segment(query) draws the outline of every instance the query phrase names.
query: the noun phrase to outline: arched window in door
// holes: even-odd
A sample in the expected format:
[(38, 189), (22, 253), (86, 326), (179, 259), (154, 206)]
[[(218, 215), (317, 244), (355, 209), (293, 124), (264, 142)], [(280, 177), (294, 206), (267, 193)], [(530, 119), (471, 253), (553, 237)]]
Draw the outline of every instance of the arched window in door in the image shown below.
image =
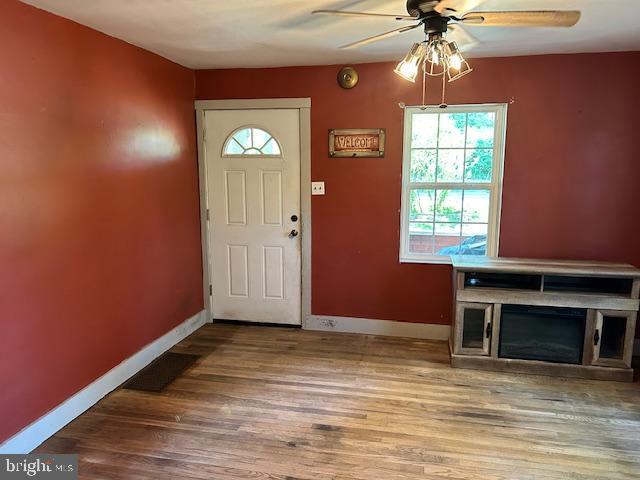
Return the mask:
[(282, 157), (282, 151), (279, 142), (268, 132), (258, 127), (252, 126), (244, 126), (234, 131), (227, 139), (224, 144), (223, 151), (223, 156), (228, 157), (250, 157), (254, 156), (273, 157)]

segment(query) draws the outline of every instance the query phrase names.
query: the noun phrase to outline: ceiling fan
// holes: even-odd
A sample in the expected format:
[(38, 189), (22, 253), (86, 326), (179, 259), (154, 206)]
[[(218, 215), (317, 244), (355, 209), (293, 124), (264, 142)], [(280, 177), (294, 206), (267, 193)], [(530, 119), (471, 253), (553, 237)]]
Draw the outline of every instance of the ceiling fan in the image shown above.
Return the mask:
[(455, 42), (447, 42), (445, 38), (448, 31), (458, 31), (465, 34), (469, 38), (474, 38), (463, 30), (463, 26), (482, 27), (573, 27), (581, 17), (580, 11), (472, 11), (484, 0), (407, 0), (406, 5), (408, 15), (400, 15), (334, 10), (316, 10), (311, 14), (354, 17), (384, 18), (414, 23), (341, 46), (342, 49), (356, 48), (416, 29), (422, 26), (427, 39), (419, 44), (414, 44), (409, 52), (395, 70), (398, 74), (411, 81), (415, 81), (420, 65), (430, 63), (429, 75), (443, 75), (447, 73), (451, 82), (472, 71)]

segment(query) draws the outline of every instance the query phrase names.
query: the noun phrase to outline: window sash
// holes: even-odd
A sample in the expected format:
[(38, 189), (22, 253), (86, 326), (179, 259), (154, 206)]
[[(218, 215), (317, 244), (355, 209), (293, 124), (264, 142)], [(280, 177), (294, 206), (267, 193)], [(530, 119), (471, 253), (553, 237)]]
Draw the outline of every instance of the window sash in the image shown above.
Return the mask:
[[(454, 223), (458, 225), (471, 224), (487, 224), (487, 256), (496, 256), (498, 252), (500, 215), (501, 211), (502, 183), (504, 156), (504, 146), (506, 131), (506, 104), (483, 104), (481, 105), (468, 105), (450, 106), (444, 111), (438, 107), (429, 107), (425, 109), (418, 107), (406, 107), (405, 112), (402, 191), (400, 261), (405, 262), (428, 263), (440, 263), (451, 264), (450, 255), (441, 255), (418, 253), (411, 253), (410, 248), (410, 226), (417, 223), (428, 224), (451, 223), (453, 222), (437, 222), (435, 218), (431, 221), (410, 221), (411, 191), (415, 189), (446, 190), (489, 190), (489, 215), (488, 222), (464, 222), (461, 213), (461, 221)], [(411, 150), (428, 149), (420, 147), (412, 148), (413, 113), (473, 113), (475, 112), (495, 112), (494, 138), (493, 143), (492, 175), (491, 182), (464, 182), (464, 170), (461, 182), (411, 182)], [(439, 148), (437, 144), (433, 150), (445, 150), (450, 148)], [(432, 235), (426, 234), (435, 240), (435, 229)], [(465, 150), (467, 144), (465, 137)]]

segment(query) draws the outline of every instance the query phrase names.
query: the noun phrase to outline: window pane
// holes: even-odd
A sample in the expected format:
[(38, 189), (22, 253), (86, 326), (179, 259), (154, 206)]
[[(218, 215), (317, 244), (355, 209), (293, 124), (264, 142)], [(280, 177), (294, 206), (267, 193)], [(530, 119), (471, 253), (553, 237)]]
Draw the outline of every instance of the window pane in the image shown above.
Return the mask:
[(235, 133), (233, 138), (245, 149), (252, 148), (251, 131), (250, 127), (239, 131)]
[(424, 254), (433, 255), (434, 252), (433, 247), (434, 243), (434, 239), (433, 235), (423, 234), (411, 233), (409, 239), (409, 251), (412, 253), (419, 253)]
[(234, 155), (239, 155), (243, 154), (244, 150), (244, 148), (239, 145), (235, 140), (231, 139), (230, 139), (227, 144), (225, 148), (224, 154), (229, 155), (229, 154)]
[(434, 149), (428, 150), (418, 149), (411, 151), (411, 182), (435, 182), (436, 158), (436, 150)]
[(490, 194), (489, 190), (464, 190), (463, 212), (462, 221), (465, 222), (472, 222), (485, 223), (489, 221)]
[(457, 223), (435, 223), (435, 231), (436, 235), (455, 235), (456, 237), (460, 237), (461, 224)]
[(421, 114), (412, 114), (412, 148), (436, 148), (437, 144), (438, 126), (438, 114), (429, 114), (421, 113)]
[(458, 223), (436, 223), (435, 228), (434, 247), (437, 255), (453, 255), (458, 254), (460, 246), (460, 239), (461, 225)]
[(433, 223), (416, 223), (412, 222), (410, 225), (410, 233), (414, 234), (418, 234), (433, 235), (434, 227)]
[(438, 190), (436, 196), (435, 210), (436, 222), (461, 222), (462, 202), (462, 190), (447, 190)]
[(280, 155), (281, 153), (279, 145), (275, 139), (267, 132), (258, 128), (247, 127), (234, 132), (232, 136), (225, 143), (223, 154), (228, 156), (243, 155)]
[(462, 223), (462, 236), (466, 238), (467, 237), (478, 236), (478, 235), (482, 236), (486, 236), (488, 231), (488, 224), (476, 223)]
[(271, 137), (271, 135), (263, 130), (255, 128), (252, 129), (253, 139), (253, 146), (258, 149), (262, 149), (263, 146), (268, 142)]
[(439, 149), (438, 152), (437, 179), (438, 182), (461, 182), (463, 173), (464, 149)]
[(467, 125), (466, 144), (468, 148), (482, 148), (493, 147), (495, 123), (495, 112), (476, 112), (468, 114)]
[(410, 221), (427, 222), (432, 222), (434, 218), (434, 207), (435, 191), (428, 189), (413, 189), (410, 193)]
[(461, 255), (486, 255), (488, 224), (462, 224), (462, 241), (459, 253)]
[(600, 358), (622, 359), (624, 353), (626, 334), (627, 317), (603, 316), (602, 338), (600, 352)]
[(275, 139), (271, 138), (262, 149), (262, 153), (266, 155), (280, 155), (281, 153), (279, 146)]
[(472, 183), (478, 183), (491, 182), (493, 173), (493, 149), (475, 149), (466, 151), (465, 170), (465, 182)]
[(475, 348), (479, 349), (483, 348), (485, 331), (485, 311), (480, 309), (465, 308), (463, 315), (463, 325), (462, 348)]
[(465, 141), (466, 113), (456, 113), (454, 114), (440, 114), (439, 136), (439, 140), (438, 144), (439, 148), (463, 148), (465, 145)]

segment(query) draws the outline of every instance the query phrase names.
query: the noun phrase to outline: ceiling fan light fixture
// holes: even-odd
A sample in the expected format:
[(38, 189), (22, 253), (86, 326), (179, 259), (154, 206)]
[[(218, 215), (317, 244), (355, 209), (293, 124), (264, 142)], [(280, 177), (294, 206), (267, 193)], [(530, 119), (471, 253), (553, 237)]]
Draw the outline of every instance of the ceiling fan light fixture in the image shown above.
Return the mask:
[(435, 65), (439, 66), (443, 63), (447, 63), (448, 54), (446, 41), (443, 39), (441, 35), (431, 35), (428, 41), (428, 48), (427, 61)]
[(414, 84), (421, 66), (423, 66), (423, 104), (424, 104), (426, 76), (442, 77), (444, 87), (446, 78), (452, 82), (472, 72), (472, 68), (463, 56), (455, 42), (447, 42), (446, 37), (449, 30), (461, 32), (471, 43), (474, 38), (464, 31), (464, 26), (499, 27), (572, 27), (581, 19), (581, 12), (576, 10), (567, 11), (561, 10), (476, 11), (474, 8), (484, 0), (406, 0), (407, 15), (400, 15), (366, 12), (335, 10), (317, 10), (311, 13), (317, 14), (345, 16), (347, 17), (392, 18), (398, 21), (418, 22), (412, 25), (401, 27), (342, 46), (341, 48), (355, 48), (411, 31), (419, 27), (423, 27), (427, 39), (420, 44), (414, 43), (409, 52), (393, 71)]
[(460, 51), (456, 43), (452, 41), (447, 44), (447, 49), (449, 57), (449, 67), (456, 70), (460, 70), (464, 61), (465, 61), (463, 56)]
[(420, 67), (426, 56), (426, 49), (424, 45), (420, 43), (414, 43), (402, 61), (397, 66), (394, 70), (394, 72), (403, 78), (414, 83)]
[(450, 82), (457, 80), (470, 73), (474, 70), (473, 69), (466, 60), (463, 59), (461, 65), (459, 69), (457, 69), (450, 65), (447, 70), (448, 80)]
[(473, 71), (473, 70), (460, 51), (456, 43), (452, 41), (447, 44), (447, 74), (450, 82), (454, 81)]
[(431, 64), (432, 63), (438, 66), (440, 63), (441, 55), (438, 49), (434, 47), (431, 50), (429, 59)]

